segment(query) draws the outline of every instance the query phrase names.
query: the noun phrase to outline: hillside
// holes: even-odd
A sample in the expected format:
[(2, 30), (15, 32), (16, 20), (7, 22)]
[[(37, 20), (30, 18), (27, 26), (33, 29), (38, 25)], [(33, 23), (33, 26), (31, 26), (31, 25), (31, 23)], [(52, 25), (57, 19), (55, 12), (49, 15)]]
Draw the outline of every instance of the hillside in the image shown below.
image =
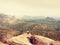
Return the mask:
[[(38, 35), (36, 34), (50, 38), (54, 40), (60, 40), (60, 21), (55, 19), (54, 17), (46, 17), (40, 16), (42, 17), (38, 16), (37, 17), (35, 16), (31, 17), (33, 16), (29, 17), (31, 16), (25, 16), (21, 19), (23, 20), (15, 18), (15, 16), (9, 16), (4, 14), (0, 14), (0, 36), (2, 32), (3, 35), (5, 35), (7, 34), (7, 37), (9, 37), (13, 35), (14, 36), (21, 34), (24, 32), (29, 31), (33, 34), (34, 34)], [(7, 32), (8, 33), (6, 33), (6, 32)], [(3, 37), (4, 37), (5, 36), (3, 36)], [(57, 37), (58, 37), (58, 38), (57, 39)]]
[[(12, 41), (16, 43), (19, 43), (25, 45), (33, 45), (28, 41), (30, 40), (26, 37), (31, 37), (33, 35), (29, 34), (24, 33), (24, 34), (21, 35), (16, 37), (11, 37), (13, 38), (9, 39), (10, 43)], [(41, 36), (37, 35), (35, 35), (35, 37), (38, 42), (36, 43), (41, 42), (39, 44), (41, 43), (45, 45), (49, 45), (50, 43), (54, 41), (54, 40)], [(36, 45), (37, 45), (38, 44), (36, 44)]]
[[(50, 45), (51, 44), (56, 45), (60, 45), (60, 41), (56, 41), (52, 39), (42, 36), (38, 35), (33, 35), (29, 33), (30, 34), (24, 33), (21, 35), (15, 36), (7, 39), (4, 41), (0, 42), (0, 45)], [(31, 38), (31, 36), (32, 36), (32, 37)], [(31, 41), (31, 39), (32, 39), (32, 40)], [(35, 40), (35, 41), (34, 42), (34, 40)]]

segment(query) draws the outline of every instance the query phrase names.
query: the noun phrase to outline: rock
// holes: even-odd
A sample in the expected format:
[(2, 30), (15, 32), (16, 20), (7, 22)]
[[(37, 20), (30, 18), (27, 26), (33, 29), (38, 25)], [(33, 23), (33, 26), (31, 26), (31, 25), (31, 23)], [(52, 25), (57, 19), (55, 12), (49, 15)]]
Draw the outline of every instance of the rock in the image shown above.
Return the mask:
[(5, 44), (1, 42), (0, 42), (0, 45), (7, 45), (9, 44)]

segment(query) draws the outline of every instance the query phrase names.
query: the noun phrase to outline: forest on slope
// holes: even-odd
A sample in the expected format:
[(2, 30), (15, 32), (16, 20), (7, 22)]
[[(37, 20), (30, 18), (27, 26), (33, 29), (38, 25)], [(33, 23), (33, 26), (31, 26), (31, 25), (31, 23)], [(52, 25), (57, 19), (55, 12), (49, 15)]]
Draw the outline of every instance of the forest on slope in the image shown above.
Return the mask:
[[(60, 40), (60, 20), (56, 19), (52, 17), (32, 17), (26, 16), (22, 18), (24, 19), (18, 19), (14, 17), (16, 16), (9, 16), (4, 14), (0, 14), (0, 37), (1, 39), (1, 35), (4, 35), (5, 33), (5, 35), (10, 34), (12, 37), (12, 33), (14, 37), (16, 32), (16, 35), (19, 35), (27, 31), (28, 31), (33, 34), (41, 35), (55, 40)], [(3, 37), (5, 36), (2, 36), (2, 38)], [(15, 32), (14, 33), (14, 31), (15, 31)], [(6, 33), (7, 31), (7, 34)], [(18, 34), (18, 32), (19, 32), (19, 33)]]

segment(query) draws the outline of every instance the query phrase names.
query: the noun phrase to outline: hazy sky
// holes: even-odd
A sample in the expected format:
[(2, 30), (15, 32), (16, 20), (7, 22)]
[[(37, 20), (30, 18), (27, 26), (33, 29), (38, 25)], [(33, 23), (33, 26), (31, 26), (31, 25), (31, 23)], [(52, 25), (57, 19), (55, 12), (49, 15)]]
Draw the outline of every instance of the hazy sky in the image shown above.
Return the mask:
[(0, 0), (0, 13), (2, 13), (10, 15), (15, 15), (17, 17), (21, 17), (25, 15), (32, 16), (49, 16), (54, 17), (52, 16), (59, 17), (60, 15), (60, 0)]

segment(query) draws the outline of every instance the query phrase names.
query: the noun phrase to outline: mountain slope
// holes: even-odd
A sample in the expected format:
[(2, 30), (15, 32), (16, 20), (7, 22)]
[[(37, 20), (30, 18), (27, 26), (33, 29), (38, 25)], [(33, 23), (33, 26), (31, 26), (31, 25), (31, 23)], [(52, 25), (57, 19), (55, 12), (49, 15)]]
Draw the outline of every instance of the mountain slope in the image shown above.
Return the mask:
[(22, 44), (23, 45), (32, 45), (32, 44), (28, 42), (30, 41), (26, 38), (31, 36), (31, 34), (27, 35), (28, 34), (22, 34), (22, 35), (15, 37), (14, 37), (10, 39), (9, 40), (9, 41), (13, 41), (13, 42)]
[[(14, 37), (8, 40), (10, 41), (14, 41), (12, 42), (23, 44), (24, 45), (24, 44), (28, 45), (32, 45), (29, 41), (27, 37), (31, 37), (33, 35), (29, 34), (23, 33), (25, 34), (19, 35), (21, 36)], [(39, 41), (47, 44), (48, 45), (52, 42), (55, 40), (53, 40), (42, 36), (36, 35), (35, 34), (35, 38)]]

